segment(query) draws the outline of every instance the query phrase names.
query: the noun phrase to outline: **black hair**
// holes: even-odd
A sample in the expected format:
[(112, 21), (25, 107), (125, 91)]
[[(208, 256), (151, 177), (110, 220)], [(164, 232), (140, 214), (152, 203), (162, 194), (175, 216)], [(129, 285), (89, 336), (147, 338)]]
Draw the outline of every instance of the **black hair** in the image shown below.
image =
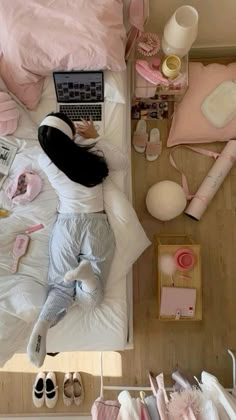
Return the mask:
[[(105, 178), (107, 177), (109, 172), (107, 164), (104, 157), (98, 152), (89, 150), (94, 146), (78, 145), (62, 132), (56, 128), (45, 125), (39, 127), (38, 132), (38, 139), (41, 146), (44, 151), (55, 165), (63, 172), (67, 175), (68, 178), (87, 187), (92, 187), (102, 183)], [(59, 112), (57, 113), (50, 113), (48, 115), (60, 118), (70, 126), (74, 136), (75, 134), (75, 127), (73, 123), (65, 114)]]

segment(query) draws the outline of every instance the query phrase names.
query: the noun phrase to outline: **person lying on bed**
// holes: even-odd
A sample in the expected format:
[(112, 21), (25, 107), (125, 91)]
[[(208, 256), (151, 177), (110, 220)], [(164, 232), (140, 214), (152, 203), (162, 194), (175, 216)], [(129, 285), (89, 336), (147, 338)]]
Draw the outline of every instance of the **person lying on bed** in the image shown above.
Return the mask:
[[(28, 355), (32, 363), (39, 367), (43, 364), (46, 354), (46, 341), (48, 329), (58, 323), (72, 305), (76, 296), (78, 304), (94, 309), (102, 301), (106, 280), (108, 276), (115, 249), (115, 239), (104, 210), (103, 189), (102, 183), (108, 175), (109, 171), (127, 169), (129, 159), (108, 141), (100, 138), (94, 126), (92, 121), (84, 121), (76, 126), (67, 116), (61, 113), (55, 113), (47, 116), (42, 122), (38, 130), (38, 136), (39, 142), (45, 154), (40, 156), (39, 163), (59, 197), (58, 217), (51, 234), (49, 250), (48, 295), (31, 334), (27, 349)], [(80, 135), (80, 145), (74, 142), (76, 133)]]

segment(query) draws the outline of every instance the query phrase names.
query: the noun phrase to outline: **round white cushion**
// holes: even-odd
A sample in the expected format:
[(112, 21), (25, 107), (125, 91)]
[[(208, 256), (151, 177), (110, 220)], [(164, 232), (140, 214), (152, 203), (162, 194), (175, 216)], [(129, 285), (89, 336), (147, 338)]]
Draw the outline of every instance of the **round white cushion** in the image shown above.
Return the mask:
[(182, 213), (185, 208), (187, 203), (186, 196), (181, 186), (175, 182), (167, 180), (156, 183), (149, 190), (146, 197), (146, 202), (147, 208), (150, 214), (154, 217), (162, 221), (167, 221), (173, 219)]

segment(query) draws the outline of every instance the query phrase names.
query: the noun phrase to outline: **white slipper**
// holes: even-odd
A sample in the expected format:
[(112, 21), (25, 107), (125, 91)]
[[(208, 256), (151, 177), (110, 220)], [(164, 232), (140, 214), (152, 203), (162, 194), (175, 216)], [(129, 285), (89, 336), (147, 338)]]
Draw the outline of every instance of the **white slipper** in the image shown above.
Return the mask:
[(54, 372), (49, 372), (46, 377), (45, 386), (46, 391), (45, 392), (45, 402), (47, 407), (50, 408), (54, 408), (56, 405), (58, 398), (58, 388), (56, 378), (56, 376)]
[(141, 120), (138, 121), (135, 132), (134, 131), (132, 142), (134, 149), (139, 153), (144, 153), (148, 141), (148, 137), (146, 121), (141, 119)]
[(79, 372), (75, 372), (73, 375), (73, 379), (74, 395), (74, 401), (75, 405), (79, 406), (83, 401), (84, 399), (84, 390), (81, 376)]
[(152, 161), (156, 160), (159, 156), (161, 152), (162, 147), (162, 143), (160, 139), (160, 132), (158, 128), (154, 128), (150, 131), (150, 135), (149, 140), (147, 144), (145, 152), (146, 154), (146, 158), (148, 161)]
[(44, 372), (39, 372), (36, 377), (33, 387), (32, 392), (32, 397), (33, 403), (36, 408), (40, 408), (44, 405), (45, 397), (45, 380), (46, 376)]
[(73, 400), (73, 377), (72, 373), (66, 373), (64, 377), (63, 394), (63, 399), (64, 405), (69, 406), (72, 404)]

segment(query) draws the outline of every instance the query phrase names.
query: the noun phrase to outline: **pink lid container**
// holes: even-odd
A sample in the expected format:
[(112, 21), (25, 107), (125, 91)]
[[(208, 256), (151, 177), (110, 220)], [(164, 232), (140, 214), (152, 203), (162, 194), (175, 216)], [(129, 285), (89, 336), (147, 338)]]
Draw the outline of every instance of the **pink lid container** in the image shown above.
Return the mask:
[(177, 250), (174, 255), (174, 259), (178, 270), (181, 271), (190, 271), (194, 266), (196, 262), (196, 257), (190, 248), (181, 248)]

